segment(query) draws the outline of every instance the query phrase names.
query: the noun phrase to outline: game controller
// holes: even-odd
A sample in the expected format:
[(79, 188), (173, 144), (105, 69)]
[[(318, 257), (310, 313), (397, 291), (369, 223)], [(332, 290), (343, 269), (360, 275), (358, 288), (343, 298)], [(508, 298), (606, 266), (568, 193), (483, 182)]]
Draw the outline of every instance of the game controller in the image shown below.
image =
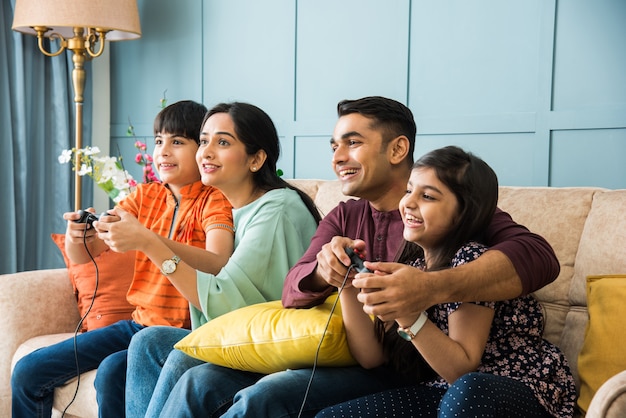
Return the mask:
[(80, 218), (74, 221), (77, 223), (85, 223), (89, 225), (90, 226), (92, 226), (94, 221), (98, 221), (99, 220), (99, 216), (87, 211), (83, 210), (79, 210), (78, 213), (80, 216)]
[(361, 255), (357, 250), (347, 247), (344, 249), (351, 260), (351, 265), (357, 272), (364, 273), (371, 273), (371, 271), (366, 268), (363, 263), (363, 259)]

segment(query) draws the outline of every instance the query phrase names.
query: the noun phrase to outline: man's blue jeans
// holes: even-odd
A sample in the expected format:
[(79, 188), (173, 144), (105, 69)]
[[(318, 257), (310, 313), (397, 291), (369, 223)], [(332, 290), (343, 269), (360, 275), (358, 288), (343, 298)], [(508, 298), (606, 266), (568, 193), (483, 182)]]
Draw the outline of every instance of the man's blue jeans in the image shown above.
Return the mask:
[(191, 367), (205, 363), (188, 356), (180, 351), (173, 348), (176, 343), (189, 334), (189, 330), (163, 326), (152, 326), (144, 329), (136, 334), (132, 339), (128, 349), (127, 382), (128, 393), (126, 407), (126, 418), (158, 417), (160, 412), (172, 389), (181, 375)]
[(78, 371), (81, 373), (98, 368), (98, 372), (95, 383), (100, 417), (118, 417), (124, 414), (124, 393), (126, 362), (126, 350), (133, 335), (144, 327), (130, 320), (121, 321), (103, 328), (93, 330), (53, 345), (39, 349), (21, 359), (16, 365), (11, 378), (12, 392), (12, 417), (51, 417), (54, 389), (65, 384), (69, 380), (77, 376)]
[(269, 417), (276, 418), (297, 416), (302, 408), (302, 417), (312, 417), (321, 409), (344, 401), (407, 384), (398, 374), (386, 368), (367, 370), (358, 366), (343, 368), (317, 368), (303, 407), (303, 403), (311, 375), (312, 369), (288, 370), (268, 375), (240, 371), (205, 363), (189, 370), (181, 377), (171, 393), (161, 413), (160, 417), (196, 417), (200, 416), (215, 417)]

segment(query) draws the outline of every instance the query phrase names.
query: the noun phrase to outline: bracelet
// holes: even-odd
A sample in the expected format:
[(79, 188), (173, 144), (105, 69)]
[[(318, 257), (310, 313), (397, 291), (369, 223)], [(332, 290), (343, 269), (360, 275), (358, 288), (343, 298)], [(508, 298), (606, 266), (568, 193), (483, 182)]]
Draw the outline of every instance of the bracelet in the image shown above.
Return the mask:
[(412, 326), (408, 327), (398, 327), (397, 332), (400, 337), (407, 341), (412, 341), (418, 333), (422, 328), (428, 319), (428, 317), (425, 312), (421, 312), (420, 316), (418, 318)]

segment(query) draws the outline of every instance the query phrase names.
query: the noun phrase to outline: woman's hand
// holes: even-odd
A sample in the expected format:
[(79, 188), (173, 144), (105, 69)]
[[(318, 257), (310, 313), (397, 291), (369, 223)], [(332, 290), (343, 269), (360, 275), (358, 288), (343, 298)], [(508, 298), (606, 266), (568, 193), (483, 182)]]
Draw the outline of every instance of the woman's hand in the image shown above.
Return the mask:
[(119, 207), (109, 211), (106, 216), (101, 216), (100, 220), (94, 223), (94, 227), (98, 233), (98, 237), (104, 241), (111, 249), (117, 252), (125, 252), (131, 250), (141, 250), (147, 246), (154, 239), (159, 240), (157, 236), (143, 225), (131, 214)]

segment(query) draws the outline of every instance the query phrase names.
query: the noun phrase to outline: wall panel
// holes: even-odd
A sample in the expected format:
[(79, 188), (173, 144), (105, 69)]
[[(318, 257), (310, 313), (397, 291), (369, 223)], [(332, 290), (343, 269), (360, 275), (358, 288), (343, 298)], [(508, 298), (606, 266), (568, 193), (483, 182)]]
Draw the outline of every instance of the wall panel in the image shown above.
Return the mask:
[(584, 0), (559, 0), (555, 36), (554, 93), (554, 110), (575, 110), (600, 109), (613, 106), (626, 106), (626, 2), (622, 0), (605, 0), (592, 2)]
[(294, 33), (295, 2), (280, 0), (268, 0), (260, 2), (245, 0), (213, 0), (204, 3), (204, 22), (203, 31), (204, 47), (201, 53), (204, 64), (204, 74), (202, 89), (207, 107), (222, 101), (244, 101), (252, 103), (262, 108), (278, 123), (291, 120), (293, 105), (294, 77), (293, 73), (295, 52)]
[(535, 167), (533, 163), (534, 143), (534, 133), (501, 133), (499, 134), (471, 134), (449, 135), (426, 135), (420, 136), (417, 142), (415, 151), (416, 159), (421, 155), (431, 150), (449, 145), (456, 145), (472, 152), (487, 162), (497, 174), (500, 185), (519, 186), (532, 184)]
[(313, 1), (298, 1), (297, 29), (296, 106), (296, 120), (335, 118), (337, 101), (372, 95), (384, 95), (406, 103), (409, 45), (409, 0), (382, 1), (378, 0), (321, 0)]
[(552, 135), (552, 149), (553, 161), (551, 171), (551, 185), (558, 187), (581, 186), (600, 186), (610, 188), (626, 188), (626, 129), (598, 129), (563, 131), (555, 131)]
[(329, 141), (330, 135), (328, 136), (299, 136), (295, 138), (296, 146), (295, 157), (296, 155), (295, 174), (295, 178), (313, 178), (334, 180), (336, 177), (333, 170), (331, 161), (332, 155)]
[(459, 115), (490, 114), (497, 115), (501, 113), (513, 114), (536, 111), (537, 102), (538, 64), (540, 27), (539, 0), (519, 2), (504, 2), (497, 0), (484, 1), (448, 2), (414, 2), (411, 24), (411, 77), (409, 103), (418, 117), (445, 115), (452, 119)]
[(221, 100), (244, 100), (258, 105), (268, 112), (278, 127), (283, 153), (278, 165), (288, 177), (333, 178), (328, 144), (336, 119), (336, 104), (341, 99), (383, 94), (407, 104), (414, 112), (418, 126), (417, 156), (440, 145), (459, 144), (486, 159), (498, 173), (501, 184), (525, 186), (570, 186), (585, 185), (626, 188), (622, 161), (626, 160), (626, 24), (626, 2), (619, 0), (531, 0), (512, 2), (493, 0), (443, 1), (411, 0), (219, 0), (195, 1), (139, 0), (144, 35), (141, 40), (112, 45), (112, 141), (123, 142), (128, 116), (133, 118), (139, 134), (150, 137), (155, 104), (166, 87), (170, 102), (177, 98), (197, 98), (209, 106)]

